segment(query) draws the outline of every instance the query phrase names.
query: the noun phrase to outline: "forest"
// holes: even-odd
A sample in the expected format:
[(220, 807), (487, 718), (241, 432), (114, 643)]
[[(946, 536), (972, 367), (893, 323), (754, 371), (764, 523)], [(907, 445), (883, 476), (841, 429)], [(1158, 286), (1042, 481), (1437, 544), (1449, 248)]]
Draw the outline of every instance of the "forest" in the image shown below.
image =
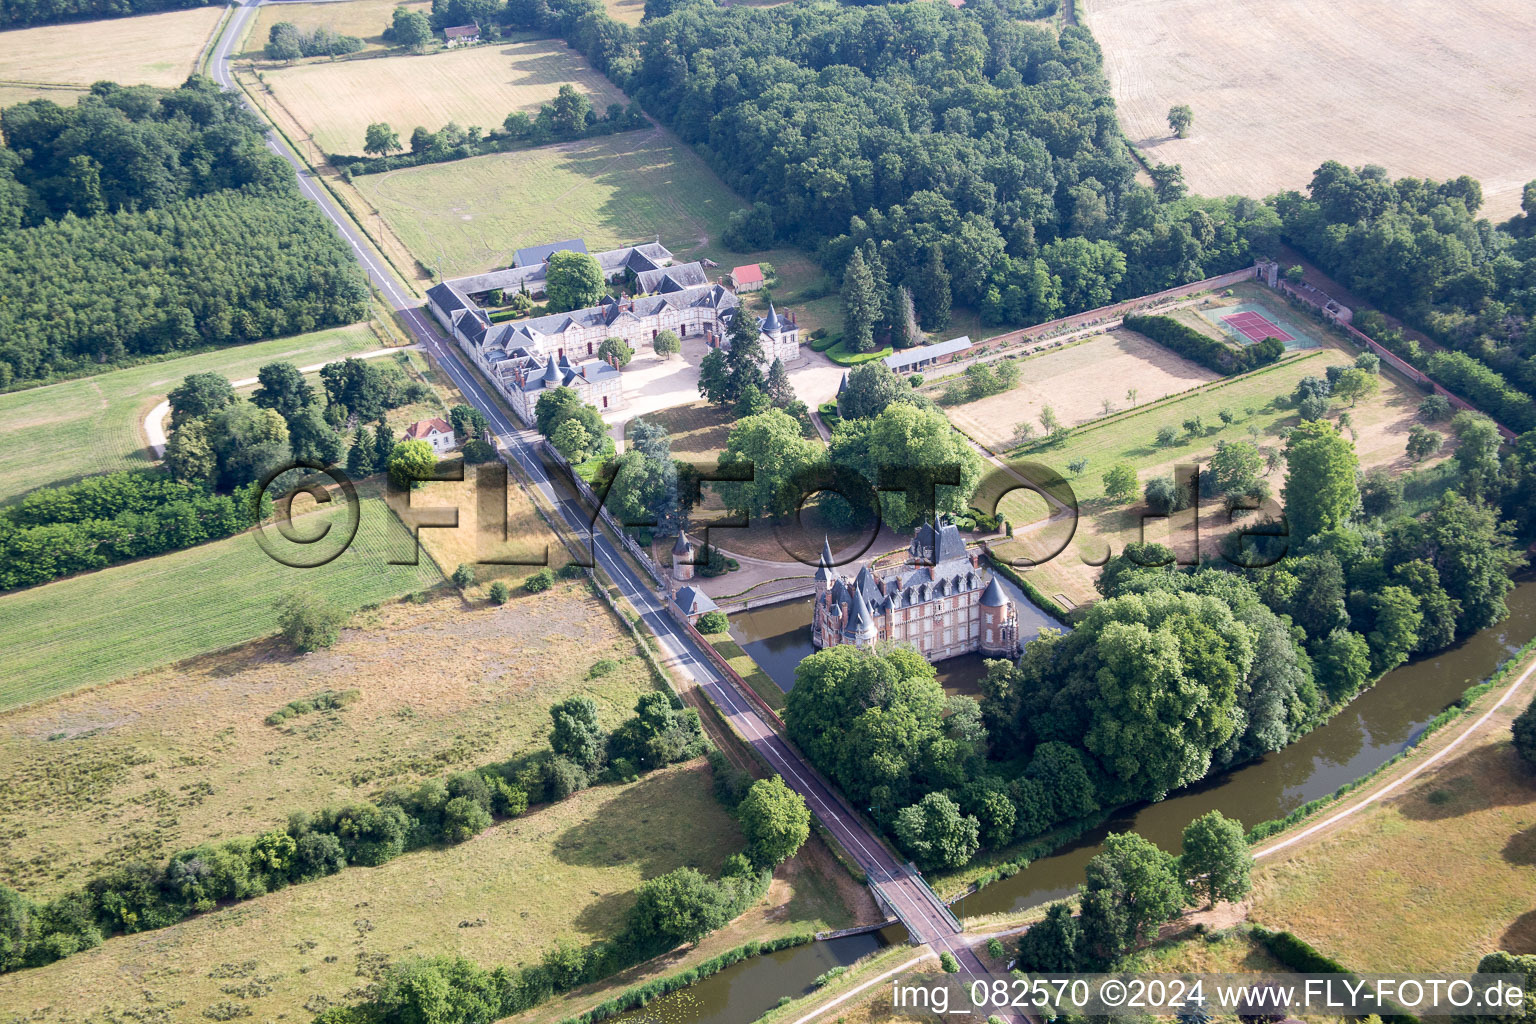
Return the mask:
[(38, 99), (0, 111), (0, 229), (0, 387), (35, 382), (183, 350), (233, 344), (356, 321), (366, 314), (367, 289), (344, 244), (317, 209), (299, 194), (291, 168), (263, 147), (260, 123), (210, 80), (194, 77), (175, 91), (97, 83), (72, 109)]
[(189, 9), (212, 4), (216, 0), (0, 0), (0, 29), (74, 21), (122, 17), (170, 10)]
[[(908, 289), (923, 330), (942, 330), (951, 301), (979, 309), (990, 324), (1035, 322), (1235, 268), (1272, 243), (1280, 227), (1274, 211), (1257, 200), (1189, 198), (1176, 169), (1158, 167), (1153, 188), (1138, 185), (1103, 73), (1100, 50), (1087, 31), (1070, 25), (1058, 32), (1015, 20), (1047, 9), (977, 0), (961, 10), (925, 3), (861, 6), (807, 3), (764, 9), (696, 2), (648, 5), (648, 19), (635, 29), (611, 20), (595, 0), (508, 0), (511, 23), (560, 34), (698, 151), (753, 207), (736, 214), (724, 241), (745, 251), (787, 241), (813, 249), (829, 274), (839, 280), (855, 250), (870, 246), (881, 262), (886, 287)], [(898, 326), (903, 303), (882, 298), (875, 328)]]
[(1348, 168), (1331, 160), (1317, 170), (1306, 194), (1285, 192), (1272, 200), (1282, 220), (1285, 238), (1343, 284), (1450, 351), (1430, 351), (1371, 311), (1356, 320), (1357, 326), (1409, 362), (1517, 432), (1536, 428), (1536, 184), (1525, 186), (1523, 213), (1498, 226), (1476, 216), (1483, 202), (1480, 184), (1465, 176), (1445, 183), (1407, 177), (1394, 181), (1379, 167)]

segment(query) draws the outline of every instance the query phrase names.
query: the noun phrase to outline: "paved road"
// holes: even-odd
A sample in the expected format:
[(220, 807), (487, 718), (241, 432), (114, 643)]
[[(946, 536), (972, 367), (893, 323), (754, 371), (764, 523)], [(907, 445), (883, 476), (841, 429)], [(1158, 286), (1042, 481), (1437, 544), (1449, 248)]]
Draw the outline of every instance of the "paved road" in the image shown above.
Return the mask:
[[(867, 873), (872, 883), (908, 924), (917, 940), (954, 955), (966, 972), (984, 973), (984, 966), (962, 938), (933, 893), (853, 816), (838, 795), (816, 775), (754, 709), (749, 701), (711, 665), (666, 613), (658, 597), (599, 532), (591, 536), (595, 559), (639, 612), (658, 639), (664, 654), (675, 669), (701, 686), (741, 734), (746, 737), (793, 789), (801, 793), (817, 817)], [(295, 168), (303, 193), (318, 205), (350, 246), (369, 279), (469, 401), (483, 412), (503, 445), (539, 491), (576, 533), (586, 539), (588, 516), (555, 490), (530, 443), (532, 435), (512, 423), (461, 359), (455, 347), (442, 339), (416, 300), (408, 295), (361, 235), (356, 226), (274, 132), (268, 132), (267, 145)], [(230, 53), (261, 0), (238, 7), (211, 61), (213, 76), (225, 89), (236, 90), (230, 68)]]

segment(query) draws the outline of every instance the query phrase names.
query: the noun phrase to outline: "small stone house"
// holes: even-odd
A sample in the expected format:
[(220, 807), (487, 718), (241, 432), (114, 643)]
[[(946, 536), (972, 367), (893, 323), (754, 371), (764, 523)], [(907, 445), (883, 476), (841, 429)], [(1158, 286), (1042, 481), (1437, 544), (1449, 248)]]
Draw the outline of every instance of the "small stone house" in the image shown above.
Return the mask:
[(441, 454), (451, 451), (456, 445), (456, 437), (450, 424), (439, 416), (430, 419), (414, 422), (405, 430), (405, 440), (422, 440), (427, 442), (437, 454)]
[(446, 41), (449, 48), (465, 45), (471, 45), (480, 42), (480, 30), (477, 24), (447, 27), (444, 31)]
[(718, 610), (716, 603), (704, 592), (692, 586), (682, 586), (672, 596), (672, 603), (679, 614), (686, 618), (689, 624), (696, 627), (701, 616), (709, 612)]
[(738, 294), (760, 290), (765, 286), (765, 278), (759, 264), (751, 264), (732, 268), (727, 277), (726, 284)]

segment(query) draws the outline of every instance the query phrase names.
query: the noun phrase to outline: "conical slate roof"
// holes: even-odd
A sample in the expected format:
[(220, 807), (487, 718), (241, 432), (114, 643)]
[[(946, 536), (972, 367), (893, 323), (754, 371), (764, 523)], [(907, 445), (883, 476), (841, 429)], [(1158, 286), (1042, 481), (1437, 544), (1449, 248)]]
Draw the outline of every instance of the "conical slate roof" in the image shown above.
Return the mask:
[(1000, 585), (996, 576), (992, 577), (980, 600), (981, 606), (994, 607), (1002, 607), (1006, 605), (1007, 598)]
[(770, 301), (769, 307), (769, 312), (762, 324), (762, 330), (764, 333), (775, 334), (780, 333), (782, 326), (782, 321), (777, 315), (772, 302)]
[(824, 534), (824, 543), (820, 558), (820, 565), (830, 568), (834, 565), (828, 537)]
[(680, 531), (672, 549), (673, 555), (685, 555), (691, 553), (692, 548), (691, 544), (686, 535), (685, 531)]
[(554, 386), (559, 384), (560, 375), (555, 358), (548, 358), (542, 379), (547, 385)]
[(860, 591), (855, 588), (848, 621), (845, 630), (848, 634), (856, 638), (873, 638), (877, 632), (875, 623), (868, 605)]

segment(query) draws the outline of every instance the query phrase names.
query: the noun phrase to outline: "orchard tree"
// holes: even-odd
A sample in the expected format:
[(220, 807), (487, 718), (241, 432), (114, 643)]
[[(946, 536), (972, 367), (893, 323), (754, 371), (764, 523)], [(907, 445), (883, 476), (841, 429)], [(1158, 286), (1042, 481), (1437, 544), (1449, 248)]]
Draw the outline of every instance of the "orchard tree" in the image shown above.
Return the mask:
[(552, 253), (547, 263), (545, 288), (548, 308), (551, 312), (560, 312), (593, 306), (602, 298), (606, 286), (601, 269), (595, 258), (588, 254), (567, 250)]
[(365, 133), (364, 152), (376, 156), (383, 157), (402, 148), (399, 136), (386, 122), (376, 122), (368, 125)]
[(1170, 128), (1178, 138), (1186, 138), (1193, 121), (1193, 111), (1186, 103), (1170, 107), (1167, 117)]
[(754, 782), (738, 807), (737, 814), (748, 845), (748, 851), (755, 864), (763, 868), (771, 868), (794, 856), (809, 836), (810, 814), (803, 796), (789, 788), (779, 776)]
[(1202, 891), (1212, 907), (1219, 900), (1230, 902), (1240, 900), (1251, 888), (1250, 875), (1254, 862), (1240, 821), (1227, 818), (1218, 811), (1213, 810), (1186, 825), (1182, 836), (1183, 852), (1178, 861), (1183, 875), (1192, 891)]
[(1136, 493), (1137, 479), (1133, 466), (1126, 462), (1121, 462), (1113, 466), (1103, 474), (1103, 483), (1107, 497), (1116, 502), (1122, 502), (1131, 498)]

